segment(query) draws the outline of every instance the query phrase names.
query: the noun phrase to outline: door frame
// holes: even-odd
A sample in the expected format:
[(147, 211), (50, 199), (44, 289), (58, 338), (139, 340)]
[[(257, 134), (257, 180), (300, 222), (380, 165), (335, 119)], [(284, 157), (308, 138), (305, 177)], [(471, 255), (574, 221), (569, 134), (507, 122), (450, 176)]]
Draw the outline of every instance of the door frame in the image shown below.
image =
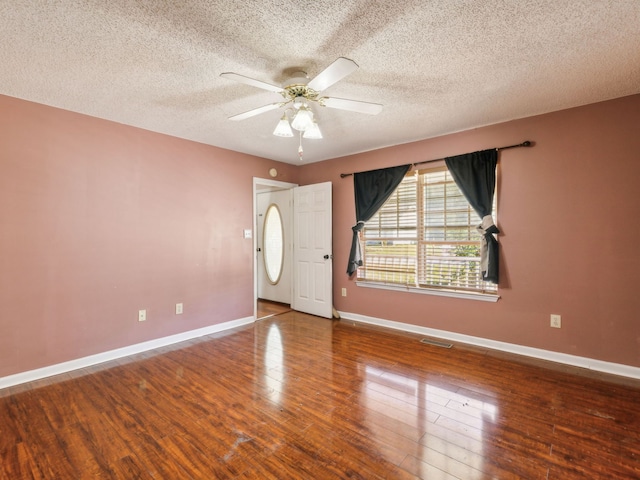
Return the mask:
[[(287, 190), (299, 186), (298, 184), (257, 177), (253, 177), (253, 224), (252, 228), (253, 232), (253, 284), (254, 288), (253, 297), (254, 310), (253, 312), (254, 322), (257, 318), (258, 280), (258, 260), (257, 249), (258, 245), (257, 232), (258, 231), (257, 224), (258, 220), (257, 215), (257, 194), (264, 191)], [(290, 236), (293, 232), (285, 232)]]

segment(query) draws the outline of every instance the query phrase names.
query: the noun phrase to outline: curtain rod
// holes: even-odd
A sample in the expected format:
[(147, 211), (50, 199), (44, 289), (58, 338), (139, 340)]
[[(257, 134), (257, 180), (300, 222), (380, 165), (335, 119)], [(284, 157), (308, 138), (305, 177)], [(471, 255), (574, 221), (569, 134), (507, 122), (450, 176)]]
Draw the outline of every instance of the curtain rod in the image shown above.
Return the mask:
[[(532, 142), (527, 140), (519, 144), (501, 147), (497, 147), (496, 150), (499, 151), (507, 149), (523, 147), (528, 147), (532, 146)], [(412, 164), (412, 166), (415, 166), (423, 164), (428, 163), (444, 160), (444, 158), (438, 158), (440, 159), (435, 159), (418, 162)], [(339, 177), (343, 178), (354, 175), (354, 173), (342, 173)], [(355, 172), (360, 173), (362, 172)]]

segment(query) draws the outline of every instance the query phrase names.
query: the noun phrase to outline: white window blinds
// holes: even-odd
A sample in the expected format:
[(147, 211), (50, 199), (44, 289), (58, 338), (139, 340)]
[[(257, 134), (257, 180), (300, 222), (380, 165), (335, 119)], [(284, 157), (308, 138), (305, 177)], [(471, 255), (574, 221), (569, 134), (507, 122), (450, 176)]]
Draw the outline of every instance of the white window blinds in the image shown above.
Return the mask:
[(380, 210), (366, 223), (361, 235), (364, 253), (363, 265), (358, 271), (358, 280), (416, 287), (470, 291), (484, 293), (496, 293), (496, 285), (482, 281), (480, 269), (480, 235), (475, 231), (480, 220), (445, 168), (410, 172)]

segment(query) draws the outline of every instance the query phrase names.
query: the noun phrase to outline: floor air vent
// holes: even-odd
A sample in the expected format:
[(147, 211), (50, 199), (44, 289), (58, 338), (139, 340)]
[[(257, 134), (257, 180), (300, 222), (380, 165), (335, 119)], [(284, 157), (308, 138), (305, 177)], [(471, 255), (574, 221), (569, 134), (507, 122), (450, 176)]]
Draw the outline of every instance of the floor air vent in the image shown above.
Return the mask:
[(424, 338), (420, 340), (420, 342), (426, 344), (440, 347), (445, 348), (452, 348), (453, 345), (449, 343)]

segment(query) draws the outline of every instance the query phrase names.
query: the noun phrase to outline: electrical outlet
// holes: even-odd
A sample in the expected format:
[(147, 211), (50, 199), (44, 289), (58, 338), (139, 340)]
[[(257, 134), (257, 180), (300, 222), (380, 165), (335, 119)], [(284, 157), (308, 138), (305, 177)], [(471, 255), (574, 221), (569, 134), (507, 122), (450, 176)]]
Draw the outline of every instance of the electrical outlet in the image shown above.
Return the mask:
[(176, 303), (175, 307), (175, 311), (176, 315), (179, 315), (183, 313), (183, 303)]
[(550, 326), (554, 328), (561, 328), (561, 315), (555, 314), (551, 314), (550, 317)]
[(141, 322), (146, 321), (147, 314), (146, 310), (142, 309), (144, 310), (139, 310), (138, 315), (138, 321)]
[(346, 288), (342, 288), (342, 292), (341, 292), (343, 297), (346, 297), (347, 295), (347, 290)]

